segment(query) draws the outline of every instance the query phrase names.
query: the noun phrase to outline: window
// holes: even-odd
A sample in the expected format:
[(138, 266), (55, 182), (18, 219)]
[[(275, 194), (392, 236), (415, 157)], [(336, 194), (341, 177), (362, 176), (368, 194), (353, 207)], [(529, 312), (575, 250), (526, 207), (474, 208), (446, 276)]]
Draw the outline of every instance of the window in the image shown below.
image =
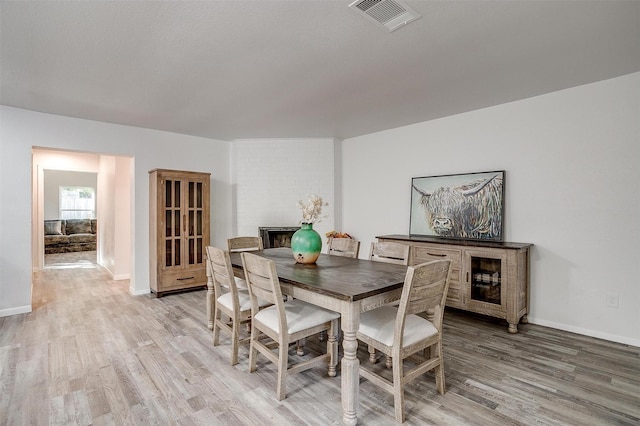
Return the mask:
[(60, 197), (60, 219), (78, 219), (95, 218), (95, 189), (90, 187), (61, 186), (59, 191)]

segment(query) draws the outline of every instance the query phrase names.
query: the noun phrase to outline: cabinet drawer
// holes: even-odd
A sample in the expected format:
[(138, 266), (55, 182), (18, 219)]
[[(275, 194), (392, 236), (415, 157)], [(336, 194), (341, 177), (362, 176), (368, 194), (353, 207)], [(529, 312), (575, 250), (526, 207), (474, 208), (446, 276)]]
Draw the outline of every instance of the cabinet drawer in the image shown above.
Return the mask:
[(426, 262), (436, 260), (451, 260), (452, 267), (446, 305), (458, 308), (463, 307), (464, 303), (463, 297), (464, 293), (461, 288), (460, 280), (461, 274), (461, 264), (462, 254), (460, 250), (437, 247), (429, 246), (414, 245), (412, 248), (413, 252), (413, 259), (412, 264), (416, 265)]
[(417, 265), (418, 264), (434, 260), (451, 260), (455, 264), (457, 263), (458, 270), (461, 260), (461, 251), (453, 249), (446, 249), (438, 247), (428, 247), (415, 245), (413, 248), (414, 251), (413, 256), (413, 263)]
[(159, 291), (164, 291), (168, 290), (201, 286), (205, 286), (207, 283), (206, 268), (197, 268), (199, 269), (194, 269), (176, 272), (166, 272), (162, 274), (162, 276)]

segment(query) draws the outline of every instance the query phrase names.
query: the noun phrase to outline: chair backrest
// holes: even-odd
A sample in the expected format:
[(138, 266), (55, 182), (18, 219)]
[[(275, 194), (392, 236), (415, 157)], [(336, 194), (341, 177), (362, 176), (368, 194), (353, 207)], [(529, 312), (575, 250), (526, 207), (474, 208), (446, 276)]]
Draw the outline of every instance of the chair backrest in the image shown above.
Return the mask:
[(228, 250), (231, 252), (250, 251), (263, 250), (263, 242), (260, 237), (244, 236), (230, 238), (227, 240)]
[(435, 260), (408, 268), (397, 314), (395, 333), (397, 338), (403, 335), (404, 321), (407, 315), (425, 313), (437, 330), (441, 331), (446, 298), (449, 286), (451, 260)]
[(358, 258), (360, 245), (360, 241), (354, 239), (348, 238), (329, 238), (327, 254), (332, 255), (341, 256), (345, 257)]
[(230, 259), (228, 252), (216, 247), (208, 246), (206, 248), (208, 266), (211, 272), (214, 288), (215, 298), (219, 297), (222, 293), (222, 288), (228, 289), (232, 293), (234, 301), (234, 308), (236, 303), (238, 303), (237, 288)]
[(272, 260), (244, 251), (241, 255), (246, 282), (247, 282), (251, 299), (252, 311), (252, 316), (254, 316), (259, 312), (258, 298), (269, 302), (276, 305), (279, 317), (280, 330), (287, 330), (283, 299), (279, 279), (277, 275), (275, 264)]
[(400, 264), (405, 265), (409, 265), (409, 256), (410, 246), (406, 244), (391, 242), (372, 242), (369, 257), (370, 260), (382, 262)]

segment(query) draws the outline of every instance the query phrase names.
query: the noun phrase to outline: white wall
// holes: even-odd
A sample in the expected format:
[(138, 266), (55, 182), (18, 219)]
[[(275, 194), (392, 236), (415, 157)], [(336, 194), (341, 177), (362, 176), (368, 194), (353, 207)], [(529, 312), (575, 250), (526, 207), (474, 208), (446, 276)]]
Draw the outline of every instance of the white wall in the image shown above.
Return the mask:
[(114, 231), (113, 229), (115, 251), (114, 258), (114, 269), (110, 271), (114, 280), (125, 279), (130, 279), (131, 258), (133, 253), (131, 246), (132, 237), (131, 230), (132, 232), (131, 223), (134, 219), (131, 208), (132, 202), (136, 203), (130, 190), (132, 184), (131, 179), (135, 172), (133, 159), (126, 157), (116, 157), (115, 168), (115, 179), (114, 186), (116, 190), (114, 201), (115, 210), (114, 215)]
[(60, 219), (60, 193), (59, 188), (62, 186), (76, 186), (93, 188), (97, 192), (97, 173), (78, 172), (63, 170), (48, 170), (44, 169), (44, 219)]
[(229, 176), (229, 142), (194, 137), (153, 130), (116, 125), (39, 113), (4, 106), (0, 106), (0, 199), (13, 201), (0, 204), (0, 316), (30, 311), (31, 297), (31, 217), (24, 213), (31, 211), (32, 198), (23, 194), (31, 194), (32, 165), (31, 151), (33, 146), (97, 153), (101, 154), (133, 157), (135, 173), (132, 188), (134, 217), (132, 223), (132, 244), (135, 258), (131, 268), (131, 291), (134, 295), (149, 292), (149, 264), (148, 171), (154, 168), (168, 168), (212, 173), (211, 197), (212, 213), (212, 244), (226, 244), (231, 224), (231, 194)]
[[(531, 256), (531, 291), (530, 322), (640, 346), (640, 280), (637, 270), (640, 256), (640, 72), (630, 75), (494, 107), (350, 139), (343, 141), (343, 209), (344, 230), (357, 236), (366, 247), (379, 234), (408, 233), (411, 177), (505, 169), (505, 241), (535, 243)], [(619, 294), (619, 308), (605, 306), (606, 292)]]
[(98, 204), (98, 261), (111, 275), (114, 280), (130, 279), (130, 272), (132, 251), (131, 246), (131, 223), (134, 218), (131, 211), (131, 177), (134, 173), (132, 167), (133, 159), (126, 157), (100, 155), (100, 170), (98, 180), (99, 189)]
[(100, 156), (99, 169), (99, 178), (98, 180), (100, 199), (97, 207), (98, 211), (98, 239), (97, 243), (98, 247), (98, 262), (112, 274), (116, 266), (115, 258), (116, 254), (115, 239), (114, 233), (115, 229), (115, 194), (118, 192), (115, 184), (115, 170), (116, 156)]
[(307, 195), (314, 194), (319, 195), (330, 204), (322, 211), (329, 216), (313, 227), (324, 238), (324, 234), (334, 228), (336, 203), (334, 197), (334, 154), (335, 144), (333, 139), (253, 139), (251, 140), (235, 140), (233, 150), (235, 193), (237, 222), (235, 231), (236, 235), (258, 235), (258, 226), (277, 227), (297, 226), (302, 217), (297, 205), (298, 199), (307, 202)]

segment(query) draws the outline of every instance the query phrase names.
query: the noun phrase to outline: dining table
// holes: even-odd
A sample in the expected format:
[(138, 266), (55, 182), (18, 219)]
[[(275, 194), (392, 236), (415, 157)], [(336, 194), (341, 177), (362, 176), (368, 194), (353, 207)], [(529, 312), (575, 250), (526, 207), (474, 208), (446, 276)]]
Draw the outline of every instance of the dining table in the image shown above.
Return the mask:
[[(395, 301), (400, 299), (407, 266), (331, 255), (321, 254), (315, 263), (311, 264), (296, 263), (290, 248), (280, 247), (251, 252), (274, 261), (283, 294), (340, 313), (341, 321), (343, 356), (341, 362), (341, 394), (344, 425), (357, 425), (357, 414), (359, 403), (359, 361), (357, 357), (358, 342), (356, 338), (361, 313)], [(230, 256), (235, 276), (244, 277), (241, 254), (233, 251)]]

